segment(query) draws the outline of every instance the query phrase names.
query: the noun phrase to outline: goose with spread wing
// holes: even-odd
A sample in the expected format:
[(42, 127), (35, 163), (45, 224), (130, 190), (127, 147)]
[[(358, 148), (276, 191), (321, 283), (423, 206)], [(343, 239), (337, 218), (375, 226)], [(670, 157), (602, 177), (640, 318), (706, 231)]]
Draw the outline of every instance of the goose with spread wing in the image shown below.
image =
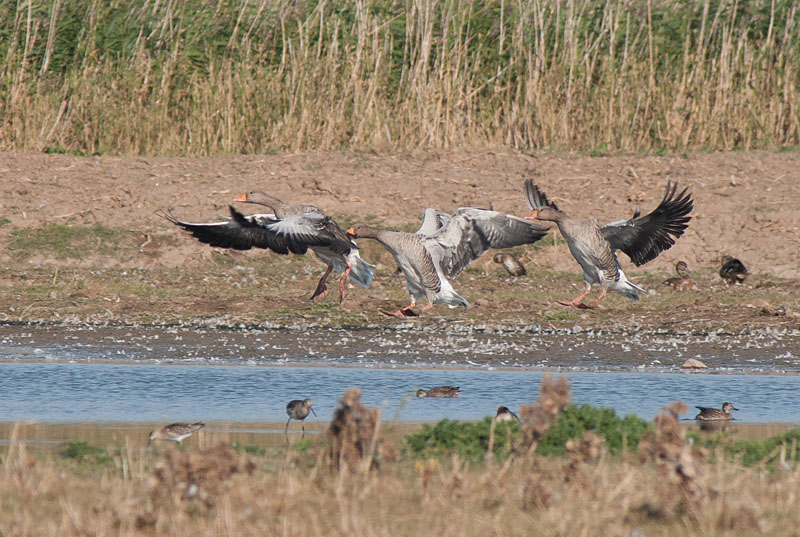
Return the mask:
[(230, 205), (231, 219), (222, 222), (202, 223), (184, 222), (168, 214), (160, 213), (162, 217), (190, 232), (197, 239), (212, 246), (241, 250), (260, 248), (271, 250), (279, 254), (305, 254), (309, 248), (327, 265), (327, 269), (319, 281), (311, 300), (323, 297), (327, 294), (327, 278), (333, 270), (342, 274), (339, 284), (339, 301), (346, 297), (345, 284), (347, 278), (365, 288), (369, 286), (374, 275), (369, 265), (360, 258), (357, 245), (323, 210), (313, 205), (306, 204), (290, 205), (261, 191), (251, 191), (234, 198), (234, 201), (255, 204), (270, 208), (273, 213), (244, 215)]
[[(555, 222), (564, 237), (573, 256), (583, 268), (584, 292), (570, 302), (558, 301), (563, 305), (584, 308), (594, 308), (606, 295), (609, 290), (615, 291), (633, 300), (638, 300), (642, 288), (628, 280), (621, 268), (614, 251), (620, 250), (628, 255), (637, 267), (659, 256), (660, 252), (670, 248), (687, 227), (693, 207), (693, 201), (687, 187), (677, 194), (677, 184), (668, 181), (664, 197), (659, 205), (649, 214), (642, 216), (637, 208), (632, 218), (611, 223), (601, 227), (594, 221), (582, 221), (572, 218), (559, 209), (531, 180), (525, 181), (525, 193), (528, 204), (532, 211), (526, 218), (535, 220)], [(588, 306), (580, 302), (590, 293), (593, 282), (601, 284), (601, 291), (597, 298)]]
[(346, 232), (354, 238), (369, 238), (377, 240), (391, 253), (407, 280), (411, 300), (409, 305), (396, 311), (383, 313), (400, 317), (417, 315), (413, 310), (417, 300), (426, 297), (428, 302), (421, 311), (432, 309), (434, 303), (443, 304), (453, 307), (468, 307), (470, 303), (454, 290), (449, 280), (457, 275), (469, 264), (489, 248), (505, 248), (534, 243), (546, 235), (548, 228), (540, 224), (495, 211), (476, 208), (459, 208), (452, 215), (431, 209), (426, 210), (425, 219), (420, 229), (415, 233), (411, 233), (381, 229), (361, 224), (352, 227)]

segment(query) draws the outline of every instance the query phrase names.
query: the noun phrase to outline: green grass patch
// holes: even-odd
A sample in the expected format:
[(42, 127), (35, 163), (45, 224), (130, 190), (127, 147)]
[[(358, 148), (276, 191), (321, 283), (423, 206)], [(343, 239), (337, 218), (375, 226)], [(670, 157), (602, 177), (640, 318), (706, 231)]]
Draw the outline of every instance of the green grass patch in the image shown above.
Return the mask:
[(134, 235), (130, 231), (98, 225), (86, 227), (61, 224), (54, 224), (43, 227), (30, 229), (17, 229), (11, 232), (9, 248), (20, 258), (27, 258), (36, 254), (49, 255), (61, 260), (83, 258), (90, 252), (106, 255), (114, 253), (127, 240)]
[(105, 465), (110, 464), (112, 460), (107, 451), (101, 448), (90, 444), (86, 442), (69, 442), (59, 453), (62, 458), (75, 461), (81, 463), (90, 463), (100, 465)]
[[(635, 449), (644, 433), (651, 427), (649, 423), (633, 415), (619, 418), (612, 409), (597, 408), (590, 405), (571, 405), (561, 414), (556, 422), (540, 441), (536, 452), (545, 455), (564, 455), (564, 444), (571, 439), (579, 439), (586, 431), (592, 431), (603, 437), (610, 453), (618, 454), (625, 450)], [(406, 436), (404, 442), (406, 449), (411, 456), (417, 458), (440, 457), (455, 453), (464, 459), (477, 462), (483, 460), (488, 448), (491, 423), (492, 419), (488, 417), (478, 422), (462, 422), (445, 419), (434, 425), (426, 424), (420, 432)], [(515, 441), (522, 434), (516, 422), (501, 422), (496, 425), (494, 451), (496, 459), (502, 460), (512, 453)]]

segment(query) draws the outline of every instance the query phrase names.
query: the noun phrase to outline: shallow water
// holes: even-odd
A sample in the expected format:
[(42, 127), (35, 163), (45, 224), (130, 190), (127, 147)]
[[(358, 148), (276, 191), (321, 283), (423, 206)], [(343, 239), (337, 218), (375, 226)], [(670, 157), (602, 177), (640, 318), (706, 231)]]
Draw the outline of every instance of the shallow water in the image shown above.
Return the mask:
[[(85, 422), (159, 422), (182, 421), (231, 422), (280, 422), (286, 419), (285, 406), (290, 399), (311, 397), (318, 417), (310, 416), (309, 421), (328, 421), (339, 399), (347, 388), (358, 385), (363, 391), (362, 401), (369, 406), (383, 408), (383, 418), (401, 422), (436, 421), (443, 418), (476, 420), (492, 414), (500, 404), (515, 409), (536, 399), (543, 371), (441, 369), (409, 369), (273, 366), (106, 364), (16, 362), (0, 364), (0, 391), (3, 395), (0, 422), (31, 420), (48, 423)], [(573, 402), (612, 408), (620, 415), (632, 413), (650, 421), (664, 405), (679, 399), (690, 405), (717, 406), (729, 399), (740, 411), (734, 415), (739, 422), (799, 422), (795, 404), (800, 388), (800, 375), (733, 375), (673, 373), (564, 372), (570, 382)], [(413, 393), (418, 388), (447, 384), (461, 386), (463, 394), (455, 399), (414, 398)]]

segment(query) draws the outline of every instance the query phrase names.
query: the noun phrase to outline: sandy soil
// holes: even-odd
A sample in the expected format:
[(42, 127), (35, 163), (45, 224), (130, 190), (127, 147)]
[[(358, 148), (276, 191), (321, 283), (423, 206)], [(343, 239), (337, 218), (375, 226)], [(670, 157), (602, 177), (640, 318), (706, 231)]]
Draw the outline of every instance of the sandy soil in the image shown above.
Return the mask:
[[(200, 318), (222, 314), (244, 322), (300, 320), (325, 323), (339, 307), (331, 296), (324, 310), (307, 302), (324, 266), (312, 255), (292, 260), (266, 252), (225, 252), (205, 246), (154, 214), (161, 209), (191, 221), (214, 221), (225, 215), (233, 196), (250, 189), (263, 189), (286, 201), (316, 203), (344, 225), (364, 221), (387, 227), (415, 229), (426, 206), (449, 211), (461, 206), (489, 207), (521, 216), (527, 213), (521, 182), (531, 176), (570, 215), (606, 222), (629, 217), (638, 204), (647, 213), (660, 201), (667, 179), (689, 187), (696, 201), (690, 228), (674, 247), (639, 270), (622, 255), (626, 271), (656, 294), (637, 303), (613, 296), (597, 312), (564, 311), (552, 298), (572, 298), (581, 288), (580, 270), (562, 240), (541, 247), (517, 249), (530, 274), (516, 281), (506, 277), (487, 253), (453, 283), (475, 306), (466, 312), (437, 307), (429, 317), (469, 322), (576, 324), (607, 326), (617, 323), (647, 327), (800, 327), (800, 262), (800, 154), (748, 152), (677, 156), (635, 156), (595, 157), (543, 153), (529, 155), (502, 150), (423, 151), (397, 154), (326, 152), (210, 158), (83, 157), (35, 154), (0, 154), (0, 263), (6, 268), (0, 276), (0, 312), (9, 320), (63, 319), (72, 314), (83, 319), (99, 313), (120, 321), (141, 320), (144, 314)], [(45, 249), (23, 255), (12, 246), (14, 230), (52, 225), (101, 226), (130, 230), (132, 246), (109, 254), (89, 247), (80, 258), (61, 258)], [(375, 244), (363, 245), (362, 257), (377, 265), (378, 276), (371, 289), (353, 288), (341, 309), (351, 315), (350, 319), (389, 323), (376, 310), (405, 304), (408, 296), (388, 254)], [(154, 286), (186, 285), (175, 278), (175, 268), (188, 279), (204, 280), (210, 290), (229, 285), (229, 294), (191, 293), (166, 298), (114, 291), (114, 297), (95, 291), (85, 282), (99, 271), (144, 270)], [(681, 258), (695, 271), (702, 290), (688, 298), (657, 286)], [(722, 254), (738, 256), (754, 274), (746, 286), (728, 290), (716, 275)], [(266, 276), (229, 283), (243, 267), (268, 267)], [(56, 286), (43, 301), (31, 286), (51, 282)], [(75, 279), (85, 280), (79, 290), (75, 290)]]

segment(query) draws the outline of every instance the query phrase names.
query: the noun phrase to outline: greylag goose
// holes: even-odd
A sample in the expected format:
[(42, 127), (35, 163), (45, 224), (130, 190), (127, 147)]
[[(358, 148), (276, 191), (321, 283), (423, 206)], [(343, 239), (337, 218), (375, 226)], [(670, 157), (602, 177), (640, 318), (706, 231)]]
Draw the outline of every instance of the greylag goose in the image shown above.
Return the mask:
[(190, 232), (200, 241), (217, 247), (247, 250), (255, 247), (271, 250), (279, 254), (305, 254), (309, 248), (327, 265), (327, 269), (320, 279), (311, 300), (323, 297), (327, 294), (327, 278), (333, 270), (342, 274), (339, 284), (339, 299), (341, 303), (346, 295), (345, 284), (347, 277), (364, 288), (370, 285), (373, 275), (369, 265), (360, 258), (357, 245), (337, 224), (318, 207), (306, 204), (289, 205), (263, 192), (251, 191), (236, 197), (234, 201), (261, 205), (271, 208), (274, 213), (243, 215), (231, 206), (230, 211), (231, 217), (228, 221), (207, 223), (192, 223), (181, 221), (168, 214), (158, 213), (162, 217)]
[(690, 290), (696, 290), (697, 286), (695, 282), (692, 278), (686, 262), (682, 261), (678, 261), (675, 266), (675, 270), (679, 277), (670, 278), (661, 283), (664, 285), (669, 286), (679, 291)]
[(523, 264), (515, 257), (511, 254), (507, 253), (497, 253), (493, 258), (494, 262), (502, 265), (511, 276), (522, 276), (526, 274), (526, 270)]
[(518, 422), (520, 421), (519, 417), (512, 411), (508, 407), (504, 406), (499, 406), (495, 417), (495, 421), (499, 422), (506, 421), (512, 421), (516, 420)]
[(489, 210), (474, 208), (459, 208), (451, 215), (430, 209), (426, 210), (425, 219), (419, 231), (412, 233), (381, 229), (362, 224), (351, 227), (346, 233), (355, 238), (369, 238), (377, 240), (391, 253), (407, 280), (411, 300), (409, 305), (396, 311), (383, 313), (400, 317), (417, 315), (413, 310), (417, 300), (426, 297), (428, 302), (421, 312), (431, 309), (434, 303), (445, 304), (451, 307), (468, 307), (469, 303), (454, 290), (448, 279), (456, 276), (469, 264), (489, 248), (507, 248), (536, 242), (547, 233), (548, 228), (521, 218)]
[(749, 273), (742, 262), (738, 259), (731, 256), (726, 255), (722, 257), (721, 262), (722, 266), (719, 272), (721, 278), (722, 278), (729, 284), (738, 284), (743, 283)]
[(732, 420), (733, 417), (730, 411), (733, 410), (740, 410), (733, 406), (730, 402), (724, 402), (722, 406), (722, 410), (714, 408), (695, 406), (700, 411), (695, 418), (696, 420), (705, 421)]
[(291, 420), (293, 419), (301, 422), (302, 432), (301, 438), (304, 438), (305, 431), (304, 428), (304, 421), (311, 411), (316, 418), (316, 414), (312, 407), (312, 400), (308, 398), (301, 400), (293, 400), (288, 403), (286, 407), (286, 412), (289, 417), (286, 424), (285, 433), (288, 441), (288, 428)]
[[(525, 181), (525, 195), (532, 212), (525, 218), (555, 222), (566, 240), (571, 253), (583, 269), (584, 292), (570, 302), (558, 301), (563, 305), (584, 308), (594, 308), (606, 295), (609, 289), (633, 300), (639, 300), (638, 292), (644, 291), (641, 287), (630, 282), (620, 267), (615, 251), (620, 250), (627, 254), (635, 265), (639, 266), (657, 257), (659, 253), (670, 248), (683, 233), (691, 219), (688, 215), (694, 206), (687, 188), (676, 195), (677, 184), (668, 181), (663, 201), (650, 213), (641, 217), (638, 208), (631, 219), (612, 222), (600, 228), (595, 221), (581, 221), (570, 217), (562, 211), (541, 192), (531, 179)], [(593, 282), (602, 285), (600, 295), (588, 306), (580, 302), (591, 292)]]
[(457, 397), (463, 392), (459, 387), (449, 386), (438, 386), (428, 390), (420, 389), (417, 390), (416, 395), (418, 397), (443, 398), (452, 398)]
[(205, 423), (201, 422), (196, 422), (194, 423), (175, 423), (167, 425), (161, 429), (152, 431), (149, 436), (148, 446), (153, 440), (161, 440), (172, 441), (177, 443), (181, 443), (183, 439), (187, 438), (205, 426)]

